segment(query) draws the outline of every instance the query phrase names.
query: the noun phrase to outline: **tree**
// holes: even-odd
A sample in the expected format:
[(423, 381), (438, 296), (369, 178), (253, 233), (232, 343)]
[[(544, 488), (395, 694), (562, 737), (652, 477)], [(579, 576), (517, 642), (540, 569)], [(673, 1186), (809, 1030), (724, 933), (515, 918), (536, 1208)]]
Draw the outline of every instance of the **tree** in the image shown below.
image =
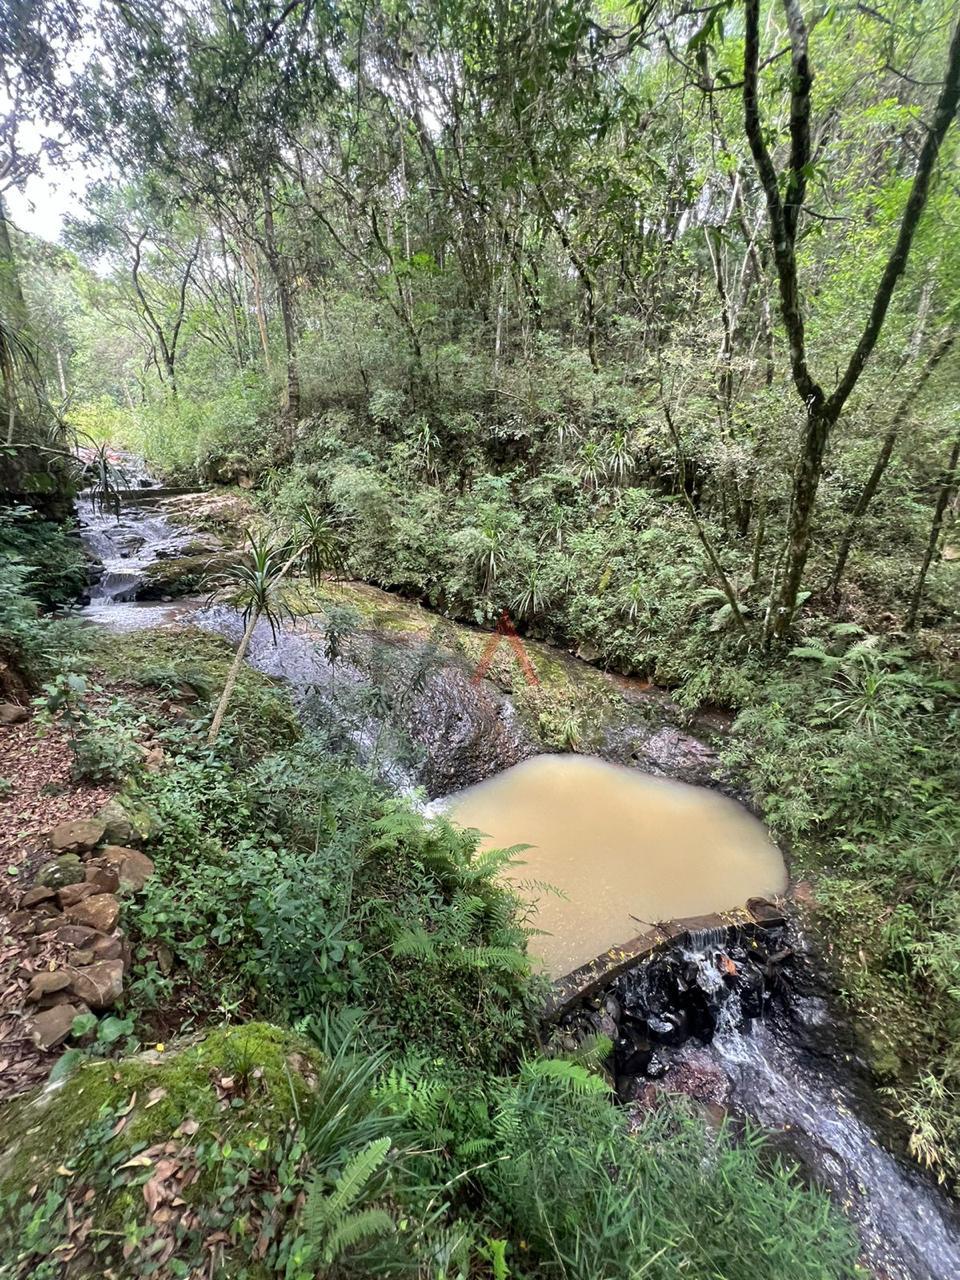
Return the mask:
[(813, 73), (808, 52), (808, 30), (798, 0), (783, 0), (791, 54), (789, 157), (784, 172), (778, 172), (767, 143), (759, 98), (760, 34), (760, 0), (745, 0), (743, 99), (745, 132), (766, 200), (772, 249), (779, 284), (780, 314), (787, 336), (792, 380), (803, 407), (804, 419), (792, 486), (784, 572), (768, 607), (767, 637), (783, 639), (792, 624), (809, 551), (816, 498), (829, 438), (877, 343), (896, 285), (906, 268), (912, 242), (926, 203), (939, 151), (960, 104), (960, 21), (953, 30), (942, 88), (920, 152), (896, 239), (876, 288), (865, 325), (834, 391), (826, 392), (809, 366), (802, 294), (797, 261), (797, 243), (813, 158), (811, 127)]

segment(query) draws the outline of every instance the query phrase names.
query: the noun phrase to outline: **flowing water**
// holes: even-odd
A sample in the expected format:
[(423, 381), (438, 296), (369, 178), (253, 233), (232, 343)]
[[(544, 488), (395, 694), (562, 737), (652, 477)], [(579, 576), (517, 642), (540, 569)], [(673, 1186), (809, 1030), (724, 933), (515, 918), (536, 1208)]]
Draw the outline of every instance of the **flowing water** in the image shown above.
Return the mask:
[(114, 461), (120, 470), (121, 482), (138, 491), (134, 500), (123, 501), (118, 514), (108, 506), (95, 504), (88, 493), (79, 494), (77, 510), (81, 539), (91, 559), (102, 567), (89, 588), (89, 603), (80, 615), (87, 621), (108, 623), (115, 630), (133, 630), (171, 620), (184, 610), (181, 602), (161, 603), (159, 607), (136, 603), (136, 595), (143, 582), (144, 572), (159, 559), (177, 555), (194, 535), (188, 530), (175, 528), (152, 500), (150, 490), (159, 488), (159, 483), (133, 455), (117, 455)]
[[(536, 900), (535, 927), (547, 935), (530, 940), (550, 977), (561, 977), (614, 945), (623, 944), (652, 923), (741, 907), (749, 897), (782, 894), (788, 881), (783, 859), (761, 824), (740, 805), (713, 791), (643, 774), (591, 757), (576, 755), (540, 755), (445, 800), (441, 807), (460, 824), (484, 832), (483, 848), (501, 848), (521, 843), (533, 846), (517, 856), (523, 865), (509, 868), (509, 877)], [(544, 883), (560, 892), (545, 892), (534, 887)]]
[[(437, 803), (454, 819), (487, 833), (485, 847), (532, 844), (510, 875), (539, 897), (536, 925), (550, 935), (531, 940), (549, 973), (562, 974), (641, 931), (647, 923), (739, 906), (750, 896), (775, 894), (786, 888), (785, 864), (762, 827), (739, 805), (716, 793), (582, 756), (539, 756), (503, 769), (528, 753), (508, 699), (481, 698), (470, 681), (445, 671), (431, 676), (421, 694), (407, 703), (406, 731), (419, 724), (425, 761), (414, 771), (382, 750), (383, 724), (367, 713), (344, 730), (358, 756), (373, 762), (387, 783), (402, 790), (419, 780), (436, 796), (498, 769), (502, 771)], [(829, 1038), (842, 1026), (824, 1002), (791, 998), (793, 1020), (755, 1021), (757, 990), (730, 983), (717, 966), (717, 947), (729, 941), (702, 938), (679, 956), (687, 988), (697, 987), (714, 1013), (709, 1044), (693, 1035), (679, 1046), (626, 1043), (617, 1050), (645, 1064), (642, 1076), (750, 1116), (783, 1140), (815, 1179), (828, 1187), (857, 1223), (870, 1271), (879, 1280), (956, 1280), (960, 1275), (960, 1229), (955, 1208), (908, 1165), (884, 1150), (870, 1124), (870, 1086)], [(197, 610), (197, 601), (137, 602), (135, 597), (145, 568), (163, 555), (174, 554), (191, 535), (172, 528), (149, 495), (124, 506), (120, 520), (80, 499), (79, 511), (83, 543), (104, 569), (81, 616), (119, 630), (153, 627), (191, 613), (191, 621), (236, 641), (243, 627), (233, 609)], [(266, 673), (284, 679), (307, 717), (318, 700), (340, 719), (339, 699), (333, 698), (334, 674), (322, 653), (322, 636), (306, 625), (281, 633), (278, 646), (263, 623), (251, 648), (250, 661)], [(677, 1027), (663, 1008), (639, 1030), (671, 1038)], [(335, 680), (363, 692), (365, 671), (341, 662)], [(131, 486), (156, 487), (135, 459), (124, 459)], [(622, 1039), (627, 1036), (629, 977), (616, 1000)], [(558, 887), (564, 896), (532, 889), (533, 880)], [(820, 1020), (828, 1044), (815, 1035)], [(643, 1001), (651, 998), (641, 979)]]

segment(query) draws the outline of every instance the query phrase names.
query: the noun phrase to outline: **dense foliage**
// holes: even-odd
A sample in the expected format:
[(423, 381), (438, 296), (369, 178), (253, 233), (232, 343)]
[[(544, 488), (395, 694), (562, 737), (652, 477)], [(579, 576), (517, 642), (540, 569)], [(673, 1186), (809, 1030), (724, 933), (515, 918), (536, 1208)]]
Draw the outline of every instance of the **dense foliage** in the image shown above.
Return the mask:
[[(594, 0), (294, 3), (248, 0), (170, 6), (1, 0), (0, 51), (13, 110), (0, 122), (5, 180), (23, 189), (41, 168), (79, 162), (96, 176), (54, 247), (0, 213), (0, 372), (3, 388), (0, 656), (21, 689), (40, 685), (59, 715), (75, 706), (79, 770), (102, 779), (128, 768), (137, 705), (73, 674), (59, 627), (37, 613), (70, 597), (77, 562), (42, 495), (64, 492), (72, 438), (134, 447), (173, 480), (252, 488), (268, 530), (287, 528), (305, 510), (352, 574), (484, 626), (507, 610), (521, 629), (671, 688), (682, 707), (722, 706), (736, 715), (727, 753), (814, 887), (810, 923), (830, 953), (889, 1107), (909, 1128), (911, 1150), (955, 1189), (960, 1185), (960, 1026), (957, 757), (960, 212), (960, 25), (945, 0), (816, 9), (793, 0), (726, 0), (703, 7)], [(428, 1177), (449, 1190), (448, 1147), (491, 1167), (461, 1186), (494, 1277), (521, 1274), (713, 1273), (716, 1240), (684, 1228), (698, 1178), (757, 1199), (745, 1216), (764, 1242), (781, 1234), (779, 1210), (748, 1146), (703, 1152), (685, 1121), (656, 1122), (630, 1146), (605, 1109), (553, 1094), (518, 1065), (530, 992), (513, 908), (462, 835), (419, 821), (319, 738), (289, 746), (296, 729), (268, 690), (242, 674), (220, 744), (201, 748), (211, 691), (224, 685), (224, 655), (208, 655), (217, 671), (196, 720), (165, 730), (174, 769), (142, 784), (164, 819), (157, 880), (139, 906), (137, 999), (142, 1017), (264, 1016), (294, 1022), (325, 1007), (362, 1012), (384, 1052), (406, 1051), (400, 1111), (435, 1086), (478, 1090), (477, 1110), (513, 1124), (437, 1140), (445, 1159)], [(610, 1208), (621, 1160), (652, 1207), (653, 1234)], [(800, 1196), (777, 1273), (806, 1276), (802, 1245), (820, 1203)], [(356, 1154), (354, 1209), (393, 1167), (371, 1133)], [(541, 1188), (558, 1186), (576, 1170), (581, 1198), (562, 1222), (545, 1211)], [(321, 1206), (294, 1268), (337, 1253)], [(767, 1257), (748, 1233), (717, 1237), (740, 1260)], [(847, 1274), (846, 1244), (837, 1236), (814, 1273)], [(140, 687), (167, 688), (185, 677), (161, 656)], [(536, 1167), (497, 1164), (511, 1141)], [(714, 1191), (698, 1183), (695, 1198), (724, 1222)], [(443, 1264), (457, 1275), (459, 1239), (452, 1227)], [(381, 1218), (364, 1220), (379, 1243), (392, 1229)], [(338, 1166), (314, 1198), (337, 1194)], [(652, 1189), (647, 1139), (665, 1192)], [(439, 1082), (416, 1073), (440, 1058)]]

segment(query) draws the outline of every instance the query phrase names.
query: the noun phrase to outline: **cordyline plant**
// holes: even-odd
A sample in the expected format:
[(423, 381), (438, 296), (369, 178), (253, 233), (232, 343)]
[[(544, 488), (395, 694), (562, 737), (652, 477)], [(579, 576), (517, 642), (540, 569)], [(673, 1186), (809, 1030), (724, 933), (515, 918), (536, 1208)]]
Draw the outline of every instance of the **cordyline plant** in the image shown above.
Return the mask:
[(211, 598), (240, 610), (245, 627), (229, 670), (208, 734), (208, 745), (216, 741), (231, 700), (245, 655), (258, 622), (263, 618), (268, 622), (274, 639), (284, 619), (294, 617), (295, 613), (283, 590), (293, 572), (302, 570), (311, 584), (316, 585), (327, 571), (341, 572), (343, 562), (336, 535), (324, 518), (306, 505), (299, 510), (291, 529), (259, 535), (248, 529), (245, 559), (220, 573), (218, 586)]

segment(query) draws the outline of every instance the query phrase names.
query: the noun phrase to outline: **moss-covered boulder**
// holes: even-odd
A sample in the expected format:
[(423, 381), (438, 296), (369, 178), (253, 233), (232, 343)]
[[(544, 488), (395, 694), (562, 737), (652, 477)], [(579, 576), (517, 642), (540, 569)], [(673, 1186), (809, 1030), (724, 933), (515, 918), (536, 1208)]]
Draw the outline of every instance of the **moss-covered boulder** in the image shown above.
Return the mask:
[(216, 1238), (219, 1275), (275, 1274), (283, 1232), (302, 1188), (304, 1153), (298, 1125), (324, 1067), (318, 1052), (297, 1036), (262, 1022), (218, 1030), (182, 1047), (151, 1051), (129, 1059), (84, 1062), (70, 1075), (0, 1109), (5, 1148), (0, 1158), (0, 1271), (4, 1277), (47, 1276), (73, 1280), (97, 1274), (170, 1276), (194, 1274), (211, 1259), (210, 1240)]
[(238, 562), (241, 556), (240, 551), (222, 550), (212, 554), (190, 555), (159, 559), (147, 566), (136, 594), (137, 600), (158, 600), (164, 598), (178, 598), (211, 589), (225, 569)]

